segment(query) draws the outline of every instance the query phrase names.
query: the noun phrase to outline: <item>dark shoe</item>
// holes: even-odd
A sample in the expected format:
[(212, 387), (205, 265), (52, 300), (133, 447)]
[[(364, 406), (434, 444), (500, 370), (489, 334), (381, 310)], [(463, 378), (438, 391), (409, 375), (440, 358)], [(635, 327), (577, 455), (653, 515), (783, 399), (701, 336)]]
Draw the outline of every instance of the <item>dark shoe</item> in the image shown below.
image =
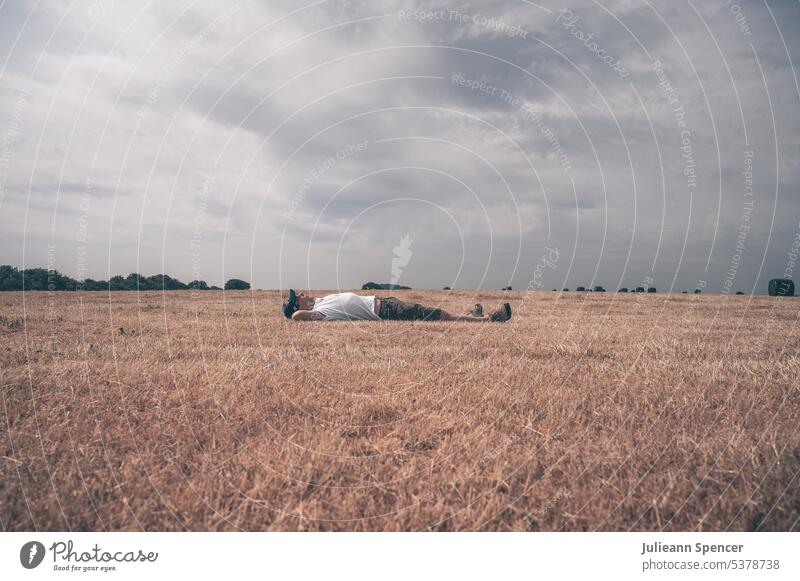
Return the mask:
[(507, 321), (511, 318), (512, 314), (511, 308), (509, 303), (504, 303), (500, 309), (492, 311), (490, 315), (490, 321), (495, 322), (503, 322)]

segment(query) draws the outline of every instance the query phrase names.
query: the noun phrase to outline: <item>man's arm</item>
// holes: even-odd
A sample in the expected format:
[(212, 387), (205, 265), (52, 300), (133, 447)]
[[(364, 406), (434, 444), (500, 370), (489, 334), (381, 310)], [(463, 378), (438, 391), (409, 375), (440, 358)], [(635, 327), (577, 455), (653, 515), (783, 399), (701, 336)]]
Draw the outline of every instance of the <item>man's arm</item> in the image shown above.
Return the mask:
[(299, 310), (292, 314), (292, 321), (316, 321), (325, 320), (325, 315), (317, 311), (307, 310)]

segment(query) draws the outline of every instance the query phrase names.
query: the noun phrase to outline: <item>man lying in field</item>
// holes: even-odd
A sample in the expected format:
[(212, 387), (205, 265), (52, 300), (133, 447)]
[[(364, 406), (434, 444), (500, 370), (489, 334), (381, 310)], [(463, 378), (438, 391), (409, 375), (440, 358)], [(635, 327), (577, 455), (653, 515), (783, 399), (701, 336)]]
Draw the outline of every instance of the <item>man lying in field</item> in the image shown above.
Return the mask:
[(505, 322), (511, 318), (511, 308), (509, 303), (505, 303), (498, 309), (491, 312), (489, 316), (483, 316), (483, 308), (478, 303), (470, 313), (459, 315), (450, 313), (440, 308), (424, 306), (420, 304), (403, 301), (393, 297), (381, 298), (374, 296), (360, 296), (350, 292), (331, 294), (321, 298), (307, 296), (303, 293), (298, 294), (290, 288), (288, 300), (283, 303), (283, 313), (285, 317), (295, 321), (378, 320), (403, 320), (489, 322)]

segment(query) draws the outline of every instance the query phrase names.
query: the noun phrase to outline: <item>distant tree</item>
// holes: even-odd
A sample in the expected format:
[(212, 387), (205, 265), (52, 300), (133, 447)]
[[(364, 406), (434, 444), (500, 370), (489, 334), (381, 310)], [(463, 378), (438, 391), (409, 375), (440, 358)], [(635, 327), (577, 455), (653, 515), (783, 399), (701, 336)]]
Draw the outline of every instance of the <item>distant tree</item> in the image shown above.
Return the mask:
[(224, 286), (225, 290), (249, 290), (251, 287), (249, 283), (245, 281), (238, 279), (229, 279)]
[(128, 290), (126, 287), (126, 279), (120, 275), (114, 275), (109, 280), (109, 289), (114, 291), (119, 290)]
[(172, 280), (169, 276), (162, 274), (158, 274), (147, 277), (140, 277), (139, 288), (143, 290), (147, 289), (154, 290), (170, 290)]
[(363, 284), (361, 290), (411, 290), (411, 287), (396, 284), (388, 283), (382, 283), (368, 282)]
[(444, 289), (442, 290), (451, 290), (451, 287), (447, 286), (446, 286), (442, 288)]
[(769, 296), (784, 296), (793, 297), (795, 293), (795, 286), (792, 279), (771, 279), (768, 284), (768, 292)]
[(187, 284), (189, 289), (198, 290), (209, 290), (208, 284), (203, 280), (194, 280)]
[(109, 288), (109, 282), (101, 280), (100, 281), (89, 278), (85, 278), (82, 282), (78, 282), (76, 286), (77, 290), (91, 291), (108, 290)]
[[(186, 284), (165, 274), (159, 274), (147, 277), (138, 273), (132, 273), (125, 277), (118, 275), (112, 277), (109, 281), (87, 278), (81, 281), (62, 274), (55, 269), (33, 268), (21, 270), (9, 265), (0, 265), (0, 291), (30, 290), (45, 291), (91, 291), (112, 290), (116, 291), (125, 290), (177, 290), (190, 288)], [(207, 288), (205, 281), (197, 281), (203, 288)]]
[(77, 281), (60, 273), (56, 270), (50, 270), (42, 268), (32, 268), (22, 271), (22, 278), (24, 281), (24, 290), (51, 290), (53, 291), (70, 290), (75, 288)]
[(12, 291), (21, 290), (21, 280), (17, 280), (12, 278), (7, 278), (0, 280), (0, 291)]
[(124, 285), (126, 290), (147, 290), (151, 288), (149, 282), (145, 276), (138, 273), (131, 273), (125, 278)]
[(42, 268), (32, 268), (23, 270), (23, 286), (25, 290), (47, 290), (47, 270)]
[(22, 290), (22, 274), (18, 269), (9, 265), (2, 265), (0, 268), (0, 290), (7, 291)]
[(180, 281), (165, 274), (160, 274), (147, 277), (146, 285), (149, 289), (156, 290), (184, 290), (188, 288), (188, 286)]

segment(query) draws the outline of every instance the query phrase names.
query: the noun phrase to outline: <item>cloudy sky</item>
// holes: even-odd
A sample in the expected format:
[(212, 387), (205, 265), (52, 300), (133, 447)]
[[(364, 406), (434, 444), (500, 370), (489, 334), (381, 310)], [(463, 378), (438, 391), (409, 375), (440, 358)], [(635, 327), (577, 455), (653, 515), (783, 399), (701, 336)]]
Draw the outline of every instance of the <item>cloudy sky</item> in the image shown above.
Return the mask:
[(101, 278), (116, 274), (165, 272), (186, 281), (199, 277), (215, 285), (233, 276), (250, 280), (259, 288), (354, 288), (369, 280), (429, 288), (553, 288), (600, 285), (610, 289), (651, 283), (660, 289), (765, 292), (768, 279), (786, 274), (793, 242), (800, 232), (799, 2), (605, 0), (573, 2), (264, 1), (218, 2), (4, 1), (0, 11), (0, 263), (29, 267), (52, 265), (71, 276)]

